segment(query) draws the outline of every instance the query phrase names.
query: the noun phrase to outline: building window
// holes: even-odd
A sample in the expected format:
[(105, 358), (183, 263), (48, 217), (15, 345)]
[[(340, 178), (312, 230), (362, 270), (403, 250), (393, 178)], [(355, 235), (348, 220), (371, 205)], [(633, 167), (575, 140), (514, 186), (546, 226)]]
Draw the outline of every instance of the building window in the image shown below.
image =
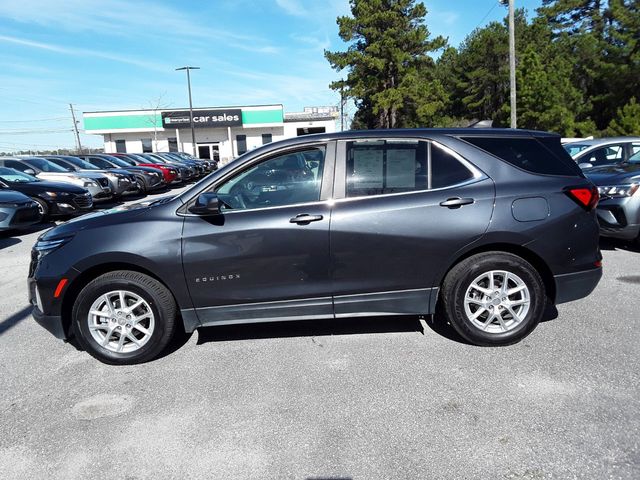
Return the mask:
[(236, 135), (237, 150), (238, 154), (239, 155), (240, 155), (244, 154), (247, 150), (247, 144), (246, 135), (242, 134), (243, 135)]
[(141, 140), (142, 144), (142, 149), (143, 153), (151, 153), (153, 152), (152, 143), (152, 139), (148, 138), (150, 139), (143, 139)]
[(265, 145), (272, 142), (273, 141), (271, 133), (265, 133), (267, 134), (262, 134), (262, 144)]
[(307, 135), (310, 134), (325, 133), (326, 131), (325, 127), (307, 127), (303, 128), (297, 128), (297, 136)]
[(178, 147), (177, 138), (175, 137), (170, 137), (172, 138), (168, 138), (168, 142), (169, 152), (178, 152)]
[(117, 140), (115, 141), (116, 151), (118, 153), (126, 153), (126, 144), (125, 140)]

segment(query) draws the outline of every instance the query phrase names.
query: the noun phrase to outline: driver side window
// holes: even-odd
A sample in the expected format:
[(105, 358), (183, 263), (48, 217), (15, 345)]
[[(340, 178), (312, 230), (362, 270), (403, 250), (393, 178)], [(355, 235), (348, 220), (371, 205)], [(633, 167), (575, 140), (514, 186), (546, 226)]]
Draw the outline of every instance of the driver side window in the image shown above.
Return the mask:
[(285, 152), (265, 160), (251, 167), (219, 186), (216, 191), (218, 197), (223, 203), (222, 210), (238, 210), (271, 207), (320, 201), (321, 184), (325, 160), (325, 146)]

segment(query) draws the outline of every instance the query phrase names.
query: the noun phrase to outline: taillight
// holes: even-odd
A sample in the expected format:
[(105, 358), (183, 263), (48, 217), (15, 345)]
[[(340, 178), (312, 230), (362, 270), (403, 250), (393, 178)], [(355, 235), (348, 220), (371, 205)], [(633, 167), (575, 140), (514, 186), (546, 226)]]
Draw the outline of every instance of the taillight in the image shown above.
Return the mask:
[(599, 200), (599, 195), (597, 187), (593, 185), (589, 187), (584, 186), (580, 187), (571, 187), (565, 190), (565, 192), (568, 196), (582, 207), (589, 211), (596, 207)]

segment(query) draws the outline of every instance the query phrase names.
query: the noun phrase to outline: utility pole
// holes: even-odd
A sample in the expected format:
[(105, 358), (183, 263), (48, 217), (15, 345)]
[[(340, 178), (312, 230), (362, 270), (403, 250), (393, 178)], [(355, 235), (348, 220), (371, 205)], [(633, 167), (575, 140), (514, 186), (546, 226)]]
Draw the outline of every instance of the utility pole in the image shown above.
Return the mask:
[(190, 70), (200, 69), (200, 67), (185, 66), (185, 67), (176, 68), (176, 71), (185, 70), (187, 74), (188, 90), (189, 99), (190, 121), (192, 141), (192, 153), (194, 157), (197, 157), (196, 150), (195, 134), (193, 118), (193, 114), (192, 99), (190, 77)]
[(344, 85), (341, 85), (340, 92), (340, 123), (341, 131), (344, 131)]
[(78, 152), (78, 153), (83, 154), (82, 149), (77, 123), (75, 116), (75, 111), (74, 113), (73, 105), (70, 103), (69, 105), (72, 117), (74, 131), (75, 135), (76, 143), (76, 148)]
[(515, 40), (515, 18), (514, 7), (515, 0), (499, 0), (501, 4), (508, 5), (509, 44), (509, 59), (510, 81), (510, 108), (511, 112), (510, 119), (510, 126), (513, 130), (517, 128), (517, 104), (516, 81), (516, 63)]

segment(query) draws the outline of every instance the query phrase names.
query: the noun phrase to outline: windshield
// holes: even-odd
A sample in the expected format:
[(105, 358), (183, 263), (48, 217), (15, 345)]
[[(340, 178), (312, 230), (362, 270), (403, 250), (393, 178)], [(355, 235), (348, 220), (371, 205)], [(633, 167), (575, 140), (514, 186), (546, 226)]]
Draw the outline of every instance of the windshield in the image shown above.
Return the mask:
[(108, 161), (100, 157), (96, 157), (90, 156), (92, 157), (88, 157), (88, 161), (89, 161), (94, 165), (103, 169), (110, 169), (115, 167)]
[(4, 167), (0, 167), (0, 179), (10, 183), (29, 183), (38, 182), (38, 179), (30, 175), (21, 172), (14, 169)]
[(639, 150), (631, 156), (628, 160), (629, 163), (640, 163), (640, 150)]
[(118, 157), (110, 156), (108, 157), (108, 161), (117, 165), (121, 167), (130, 167), (131, 165), (125, 161)]
[(569, 143), (571, 144), (567, 144), (563, 145), (563, 147), (567, 152), (569, 155), (573, 157), (583, 150), (589, 147), (589, 145), (579, 144), (575, 144)]
[(38, 158), (29, 158), (25, 163), (31, 166), (34, 166), (40, 170), (44, 172), (67, 173), (69, 170), (63, 168), (47, 160)]
[(127, 156), (121, 155), (120, 155), (115, 158), (117, 158), (122, 162), (126, 163), (128, 167), (129, 166), (135, 166), (136, 164), (132, 159)]
[(78, 167), (79, 168), (89, 170), (99, 170), (99, 168), (86, 161), (76, 157), (66, 156), (65, 157), (61, 157), (63, 158), (68, 162)]
[(67, 171), (75, 171), (75, 168), (70, 166), (64, 160), (57, 158), (48, 158), (49, 161), (63, 168)]
[(139, 156), (145, 159), (150, 162), (155, 164), (159, 164), (164, 163), (164, 162), (155, 157), (153, 157), (149, 155), (142, 153), (144, 154), (136, 154)]

